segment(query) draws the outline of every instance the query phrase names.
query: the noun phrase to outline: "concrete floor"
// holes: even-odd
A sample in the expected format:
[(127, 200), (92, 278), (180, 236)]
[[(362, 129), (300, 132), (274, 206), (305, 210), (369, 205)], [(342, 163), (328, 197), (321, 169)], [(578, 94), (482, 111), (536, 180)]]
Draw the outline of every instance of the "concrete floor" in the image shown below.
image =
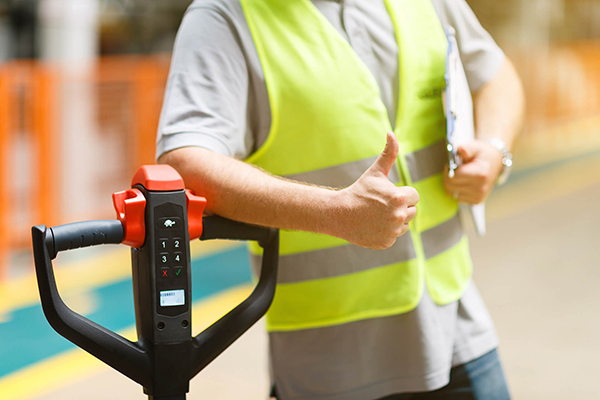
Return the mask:
[[(471, 246), (476, 269), (475, 279), (495, 321), (501, 343), (500, 352), (514, 399), (541, 400), (567, 399), (588, 400), (600, 399), (600, 391), (596, 380), (599, 375), (600, 339), (600, 254), (600, 156), (596, 156), (524, 174), (493, 194), (488, 203), (488, 234), (483, 238), (472, 237)], [(253, 328), (212, 364), (192, 381), (189, 399), (231, 399), (264, 400), (267, 394), (266, 336), (260, 324)], [(106, 368), (91, 376), (36, 398), (40, 400), (71, 399), (144, 399), (141, 389), (116, 372)]]

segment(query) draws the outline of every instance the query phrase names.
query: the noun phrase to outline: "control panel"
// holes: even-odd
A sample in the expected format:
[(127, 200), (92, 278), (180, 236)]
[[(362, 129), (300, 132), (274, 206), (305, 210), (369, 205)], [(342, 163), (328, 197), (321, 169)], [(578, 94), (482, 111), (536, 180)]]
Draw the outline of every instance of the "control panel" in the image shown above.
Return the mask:
[(191, 335), (191, 295), (189, 234), (187, 230), (186, 195), (184, 189), (173, 191), (150, 191), (140, 185), (135, 187), (143, 193), (146, 200), (145, 218), (146, 230), (145, 242), (141, 247), (132, 249), (134, 292), (139, 335), (156, 343), (164, 343), (189, 339)]
[(158, 314), (172, 316), (188, 311), (189, 305), (186, 301), (189, 261), (187, 241), (183, 240), (186, 236), (182, 207), (172, 203), (167, 203), (154, 208), (154, 219), (156, 226), (156, 236), (155, 253), (156, 267), (157, 307)]

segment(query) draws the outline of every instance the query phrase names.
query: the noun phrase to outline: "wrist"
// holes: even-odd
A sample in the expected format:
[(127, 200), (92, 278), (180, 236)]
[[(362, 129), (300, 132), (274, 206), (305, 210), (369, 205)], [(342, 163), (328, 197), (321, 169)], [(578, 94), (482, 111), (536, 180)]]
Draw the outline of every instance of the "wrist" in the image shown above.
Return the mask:
[(349, 197), (346, 189), (336, 190), (327, 189), (327, 193), (322, 204), (322, 217), (320, 233), (338, 237), (342, 237), (345, 230), (345, 225), (347, 222), (348, 211), (351, 207)]
[(490, 138), (484, 140), (495, 148), (501, 155), (501, 168), (496, 183), (499, 186), (504, 184), (507, 180), (510, 174), (512, 168), (513, 162), (513, 157), (511, 153), (503, 140), (498, 138)]

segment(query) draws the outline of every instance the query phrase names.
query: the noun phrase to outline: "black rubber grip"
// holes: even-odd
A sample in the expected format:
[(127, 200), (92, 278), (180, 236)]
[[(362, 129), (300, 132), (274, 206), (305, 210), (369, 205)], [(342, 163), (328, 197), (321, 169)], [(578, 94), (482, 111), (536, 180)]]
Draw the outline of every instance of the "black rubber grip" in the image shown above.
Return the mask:
[(55, 258), (57, 253), (61, 251), (104, 244), (118, 244), (122, 242), (124, 233), (122, 223), (117, 220), (94, 220), (74, 223), (48, 228), (52, 235), (51, 241), (47, 234), (46, 245), (49, 251), (51, 259)]
[(257, 240), (262, 247), (267, 243), (271, 241), (274, 230), (270, 228), (243, 223), (215, 215), (203, 217), (203, 232), (200, 238), (201, 241), (205, 240), (218, 239), (243, 240)]

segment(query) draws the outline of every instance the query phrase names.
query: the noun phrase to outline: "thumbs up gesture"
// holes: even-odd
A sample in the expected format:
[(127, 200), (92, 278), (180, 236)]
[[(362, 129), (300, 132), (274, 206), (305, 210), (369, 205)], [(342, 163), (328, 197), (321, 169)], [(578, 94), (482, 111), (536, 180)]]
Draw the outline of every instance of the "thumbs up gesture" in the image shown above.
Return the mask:
[(388, 132), (385, 149), (371, 166), (355, 183), (339, 192), (342, 199), (341, 203), (345, 217), (340, 227), (340, 231), (336, 236), (341, 237), (357, 245), (373, 249), (384, 249), (393, 245), (398, 237), (407, 232), (409, 223), (416, 216), (416, 205), (419, 200), (419, 195), (413, 187), (397, 187), (388, 180), (387, 176), (395, 162), (399, 151), (399, 145), (395, 136), (392, 132)]

